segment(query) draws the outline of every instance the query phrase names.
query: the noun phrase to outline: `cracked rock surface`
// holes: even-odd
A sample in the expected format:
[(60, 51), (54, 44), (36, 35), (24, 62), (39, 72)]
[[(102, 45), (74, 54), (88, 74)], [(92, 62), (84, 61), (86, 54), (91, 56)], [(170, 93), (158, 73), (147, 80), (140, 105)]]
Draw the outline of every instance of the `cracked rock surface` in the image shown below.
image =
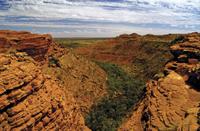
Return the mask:
[(135, 130), (139, 130), (164, 131), (169, 130), (194, 131), (199, 129), (198, 119), (200, 98), (200, 51), (200, 34), (196, 33), (190, 33), (192, 34), (185, 35), (182, 40), (178, 41), (175, 45), (171, 46), (171, 51), (174, 56), (174, 59), (166, 64), (165, 69), (165, 76), (157, 80), (151, 81), (147, 83), (146, 93), (143, 100), (140, 101), (129, 118), (127, 118), (118, 130), (123, 131)]
[(90, 130), (84, 125), (84, 120), (74, 99), (69, 92), (64, 92), (62, 88), (53, 77), (50, 77), (43, 74), (40, 68), (36, 62), (25, 53), (17, 52), (18, 53), (6, 54), (0, 54), (0, 130), (63, 130), (75, 130), (73, 131), (82, 130)]

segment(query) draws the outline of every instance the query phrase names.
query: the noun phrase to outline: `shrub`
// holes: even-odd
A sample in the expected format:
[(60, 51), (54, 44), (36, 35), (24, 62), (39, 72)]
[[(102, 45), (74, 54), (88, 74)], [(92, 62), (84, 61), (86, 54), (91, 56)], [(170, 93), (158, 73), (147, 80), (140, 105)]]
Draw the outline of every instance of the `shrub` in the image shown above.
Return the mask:
[(173, 58), (172, 54), (170, 53), (169, 48), (171, 44), (168, 42), (143, 41), (141, 45), (140, 55), (139, 53), (131, 63), (137, 67), (135, 72), (134, 72), (136, 76), (146, 81), (150, 79), (154, 79), (154, 77), (158, 72), (162, 72), (163, 70), (164, 65), (171, 59)]
[(121, 68), (114, 64), (97, 62), (96, 63), (107, 72), (108, 76), (108, 82), (107, 80), (108, 88), (108, 96), (104, 98), (97, 104), (92, 107), (91, 111), (86, 117), (86, 122), (89, 127), (93, 130), (98, 131), (113, 131), (117, 129), (117, 128), (120, 124), (122, 120), (132, 108), (141, 97), (143, 92), (144, 87), (144, 83), (140, 80), (129, 75), (123, 70)]
[(172, 45), (177, 43), (178, 42), (184, 42), (185, 38), (183, 35), (179, 35), (181, 36), (178, 36), (172, 41), (171, 42)]
[(50, 58), (49, 56), (49, 66), (52, 67), (60, 67), (60, 65), (59, 60), (55, 57), (51, 56)]

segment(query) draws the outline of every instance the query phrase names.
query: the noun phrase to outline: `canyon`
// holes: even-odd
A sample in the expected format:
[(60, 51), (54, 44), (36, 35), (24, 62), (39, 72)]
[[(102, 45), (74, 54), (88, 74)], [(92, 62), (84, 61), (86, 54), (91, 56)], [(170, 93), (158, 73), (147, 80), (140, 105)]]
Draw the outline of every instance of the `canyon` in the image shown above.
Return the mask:
[[(151, 35), (142, 36), (134, 33), (129, 35), (125, 34), (99, 43), (73, 49), (64, 48), (55, 42), (51, 35), (47, 34), (34, 34), (24, 31), (16, 31), (2, 30), (0, 33), (0, 130), (58, 130), (81, 131), (97, 130), (140, 131), (146, 130), (148, 131), (173, 130), (192, 131), (199, 130), (200, 112), (200, 94), (199, 90), (200, 84), (200, 33), (180, 34), (172, 34), (159, 36)], [(101, 112), (105, 106), (110, 106), (106, 103), (113, 104), (113, 109), (105, 109), (109, 117), (104, 120), (104, 114), (99, 115), (97, 111)], [(114, 112), (114, 114), (120, 114), (120, 110), (122, 114), (118, 121), (113, 120), (116, 116), (109, 116)], [(115, 102), (121, 106), (119, 110), (115, 109), (119, 107), (112, 102)], [(121, 86), (124, 88), (111, 88), (111, 86)], [(140, 84), (139, 79), (146, 83), (146, 85)], [(131, 99), (125, 98), (132, 95), (136, 95)], [(93, 126), (104, 123), (98, 127)], [(133, 84), (137, 87), (132, 88)], [(107, 127), (113, 127), (108, 129)]]
[(118, 129), (120, 130), (156, 130), (184, 130), (194, 131), (199, 129), (198, 119), (199, 109), (200, 94), (199, 89), (200, 85), (200, 70), (199, 55), (200, 51), (199, 49), (200, 45), (199, 42), (200, 38), (200, 34), (195, 33), (184, 36), (183, 38), (170, 48), (173, 55), (174, 55), (174, 59), (167, 63), (165, 67), (165, 77), (160, 78), (156, 81), (151, 81), (147, 83), (147, 90), (144, 98), (133, 112), (132, 116)]

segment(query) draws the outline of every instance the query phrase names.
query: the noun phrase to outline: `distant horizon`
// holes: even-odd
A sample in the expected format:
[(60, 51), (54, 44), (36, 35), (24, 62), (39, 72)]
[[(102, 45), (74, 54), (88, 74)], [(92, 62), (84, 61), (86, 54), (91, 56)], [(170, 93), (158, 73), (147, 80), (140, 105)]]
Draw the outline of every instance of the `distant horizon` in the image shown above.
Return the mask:
[[(101, 39), (106, 38), (114, 38), (119, 36), (122, 35), (127, 34), (125, 35), (130, 35), (134, 33), (136, 32), (134, 32), (132, 33), (126, 34), (128, 33), (120, 34), (115, 36), (107, 37), (97, 37), (99, 36), (95, 37), (76, 37), (77, 36), (73, 37), (53, 37), (56, 38), (61, 38), (74, 39), (79, 39), (80, 38), (80, 39), (84, 38), (88, 39), (86, 38), (98, 38), (96, 39), (101, 38), (99, 39), (103, 38)], [(185, 33), (174, 33), (160, 34), (154, 34), (150, 33), (146, 34), (141, 34), (135, 33), (141, 36), (150, 35), (160, 36), (167, 35), (174, 35), (178, 34), (179, 35), (183, 34), (184, 36), (184, 34), (195, 33), (200, 33), (200, 32), (189, 32)]]
[(142, 35), (147, 34), (153, 34), (157, 35), (168, 34), (183, 34), (191, 32), (200, 32), (200, 0), (152, 0), (83, 0), (20, 0), (4, 0), (0, 2), (0, 29), (19, 30), (26, 30), (34, 33), (47, 34), (45, 33), (51, 34), (55, 37), (114, 37), (123, 34), (137, 33)]
[(53, 34), (49, 33), (41, 33), (33, 32), (26, 30), (20, 30), (4, 29), (0, 29), (0, 31), (8, 31), (6, 30), (11, 31), (19, 31), (20, 33), (20, 31), (24, 32), (22, 31), (29, 32), (35, 34), (49, 34), (54, 38), (73, 39), (96, 39), (94, 38), (99, 39), (106, 39), (118, 37), (118, 36), (122, 35), (126, 34), (124, 35), (128, 35), (135, 34), (133, 33), (140, 35), (140, 36), (151, 35), (159, 36), (168, 35), (174, 35), (179, 34), (179, 35), (183, 34), (184, 36), (184, 34), (193, 33), (200, 33), (200, 32), (194, 31), (194, 32), (178, 33), (174, 33), (154, 34), (153, 33), (143, 34), (136, 33), (137, 32), (127, 33), (119, 34), (115, 36), (109, 36), (111, 37), (105, 36), (107, 37), (92, 36), (93, 37), (89, 36), (70, 36), (72, 37), (66, 36), (54, 36)]

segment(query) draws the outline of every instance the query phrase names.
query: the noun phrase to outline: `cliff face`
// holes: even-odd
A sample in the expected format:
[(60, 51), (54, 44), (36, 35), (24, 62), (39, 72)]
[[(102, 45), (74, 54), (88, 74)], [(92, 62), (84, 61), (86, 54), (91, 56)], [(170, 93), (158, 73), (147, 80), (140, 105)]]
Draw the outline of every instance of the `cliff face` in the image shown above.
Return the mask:
[[(89, 130), (84, 121), (83, 115), (89, 113), (91, 107), (103, 97), (108, 94), (106, 90), (106, 83), (107, 77), (105, 72), (98, 66), (92, 62), (74, 54), (70, 50), (66, 50), (59, 47), (54, 43), (50, 35), (44, 35), (32, 34), (28, 32), (0, 31), (0, 130), (71, 130), (69, 131)], [(174, 59), (170, 61), (165, 65), (164, 72), (165, 75), (158, 79), (147, 83), (146, 93), (144, 97), (134, 109), (132, 114), (124, 122), (119, 129), (123, 131), (136, 130), (196, 130), (199, 126), (197, 122), (200, 109), (200, 94), (199, 90), (200, 84), (200, 34), (196, 33), (192, 33), (181, 37), (175, 41), (175, 45), (171, 46), (170, 51), (174, 55)], [(93, 45), (86, 50), (92, 49), (90, 53), (86, 52), (86, 54), (99, 60), (111, 61), (121, 64), (127, 64), (136, 59), (138, 54), (146, 54), (140, 60), (142, 61), (152, 53), (152, 51), (144, 40), (145, 39), (151, 40), (150, 44), (155, 45), (154, 40), (163, 41), (165, 45), (166, 41), (170, 40), (175, 36), (164, 36), (161, 38), (150, 35), (140, 36), (136, 34), (130, 35), (123, 35), (116, 38), (105, 43), (105, 46)], [(165, 47), (160, 46), (158, 50), (164, 49), (159, 53), (166, 52)], [(149, 61), (156, 57), (156, 53)], [(161, 43), (156, 43), (156, 47)], [(80, 51), (80, 48), (75, 51)]]
[(78, 103), (81, 108), (82, 112), (87, 112), (93, 104), (106, 94), (106, 73), (99, 67), (92, 62), (75, 55), (70, 50), (64, 49), (55, 44), (51, 36), (46, 34), (45, 35), (37, 34), (33, 34), (29, 32), (21, 31), (14, 31), (2, 30), (0, 33), (0, 53), (13, 52), (25, 52), (36, 61), (40, 64), (43, 73), (51, 75), (58, 79), (60, 84), (65, 87), (64, 90), (66, 91), (70, 91)]
[(20, 53), (8, 54), (0, 54), (0, 130), (24, 130), (22, 129), (31, 130), (39, 130), (43, 129), (48, 130), (67, 130), (65, 129), (74, 130), (89, 130), (84, 124), (84, 120), (81, 114), (78, 106), (71, 93), (63, 91), (63, 87), (61, 87), (53, 77), (47, 76), (42, 73), (40, 68), (36, 62), (32, 58), (28, 57), (26, 53)]
[(14, 31), (10, 31), (4, 30), (6, 31), (0, 31), (0, 50), (1, 54), (3, 52), (16, 49), (14, 50), (25, 52), (32, 57), (33, 57), (33, 59), (40, 62), (44, 60), (49, 48), (53, 43), (52, 37), (49, 35), (44, 35), (32, 34), (29, 32), (23, 32), (25, 31), (18, 32)]
[[(86, 58), (94, 59), (99, 61), (110, 62), (115, 63), (121, 65), (128, 65), (133, 63), (135, 59), (139, 56), (152, 55), (152, 53), (158, 52), (158, 50), (160, 50), (164, 52), (166, 49), (167, 44), (171, 41), (176, 38), (176, 35), (165, 35), (161, 36), (153, 35), (148, 35), (142, 36), (133, 33), (129, 35), (125, 34), (119, 36), (115, 38), (106, 40), (100, 43), (95, 44), (84, 47), (80, 47), (75, 49), (75, 53), (88, 57)], [(164, 47), (160, 47), (158, 46), (163, 46)]]
[[(75, 51), (76, 53), (87, 57), (87, 58), (94, 59), (99, 61), (110, 62), (120, 64), (130, 64), (132, 61), (137, 51), (138, 51), (140, 46), (142, 36), (136, 34), (128, 35), (124, 34), (112, 39), (107, 40), (99, 44), (99, 43), (92, 45), (75, 49)], [(134, 49), (136, 52), (133, 52)]]
[(0, 31), (0, 130), (10, 130), (14, 129), (18, 130), (25, 129), (39, 130), (43, 129), (48, 130), (58, 130), (56, 129), (65, 130), (89, 130), (85, 125), (83, 115), (89, 112), (91, 106), (106, 94), (106, 75), (104, 71), (94, 63), (72, 53), (69, 50), (61, 48), (54, 43), (52, 37), (49, 35), (44, 35), (34, 34), (27, 32), (5, 31)]
[(104, 71), (98, 66), (94, 63), (88, 60), (74, 54), (70, 52), (66, 52), (62, 57), (57, 57), (57, 60), (59, 67), (55, 67), (55, 66), (51, 67), (47, 67), (48, 65), (44, 66), (43, 68), (43, 72), (47, 73), (47, 74), (55, 76), (59, 81), (60, 83), (64, 85), (66, 91), (72, 92), (73, 95), (76, 101), (80, 107), (81, 111), (84, 115), (89, 112), (90, 109), (93, 104), (96, 103), (103, 97), (107, 94), (106, 80), (107, 78), (105, 71)]
[(200, 34), (196, 33), (192, 33), (181, 38), (175, 45), (171, 46), (171, 51), (174, 55), (174, 59), (166, 64), (165, 68), (165, 72), (166, 76), (155, 81), (151, 81), (147, 83), (147, 91), (144, 98), (138, 105), (134, 110), (132, 114), (122, 125), (119, 130), (177, 130), (197, 130), (199, 126), (197, 122), (198, 120), (198, 116), (200, 100), (199, 84), (200, 82), (200, 46)]
[(153, 78), (156, 73), (161, 72), (162, 72), (163, 67), (166, 63), (169, 60), (173, 57), (169, 50), (169, 48), (171, 45), (171, 41), (175, 39), (178, 35), (174, 34), (168, 35), (148, 35), (142, 36), (135, 34), (132, 34), (128, 35), (121, 35), (115, 38), (111, 39), (105, 40), (96, 44), (92, 44), (84, 47), (84, 46), (73, 49), (76, 53), (84, 56), (92, 60), (96, 60), (97, 61), (113, 63), (118, 65), (123, 68), (126, 72), (130, 73), (137, 77), (146, 81)]

